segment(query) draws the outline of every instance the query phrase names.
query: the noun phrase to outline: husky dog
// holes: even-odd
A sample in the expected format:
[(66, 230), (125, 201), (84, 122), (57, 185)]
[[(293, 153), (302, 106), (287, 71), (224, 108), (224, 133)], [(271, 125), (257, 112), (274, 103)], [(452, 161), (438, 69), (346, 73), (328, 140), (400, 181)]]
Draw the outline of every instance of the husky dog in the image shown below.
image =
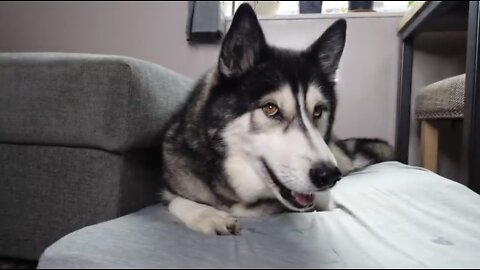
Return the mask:
[(167, 126), (162, 145), (162, 158), (164, 189), (162, 193), (170, 212), (191, 229), (208, 234), (235, 234), (240, 230), (236, 217), (264, 215), (289, 210), (298, 212), (331, 209), (333, 205), (329, 191), (344, 174), (367, 165), (389, 159), (392, 151), (387, 143), (376, 139), (350, 140), (339, 141), (331, 134), (337, 102), (334, 85), (334, 77), (345, 45), (346, 20), (338, 20), (325, 31), (322, 36), (303, 52), (276, 48), (268, 45), (253, 9), (248, 4), (242, 4), (237, 11), (222, 44), (217, 66), (205, 74), (197, 83), (190, 97)]

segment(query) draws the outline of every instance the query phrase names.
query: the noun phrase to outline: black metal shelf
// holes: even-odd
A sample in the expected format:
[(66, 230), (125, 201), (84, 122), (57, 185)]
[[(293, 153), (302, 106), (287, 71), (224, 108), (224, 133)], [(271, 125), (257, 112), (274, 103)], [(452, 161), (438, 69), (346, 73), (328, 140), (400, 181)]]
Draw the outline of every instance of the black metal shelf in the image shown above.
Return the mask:
[(463, 158), (462, 163), (466, 172), (468, 186), (476, 192), (480, 192), (480, 96), (478, 88), (480, 87), (480, 57), (479, 53), (480, 49), (480, 7), (478, 1), (428, 1), (416, 13), (399, 31), (399, 36), (402, 42), (397, 105), (397, 120), (395, 148), (397, 161), (408, 163), (410, 121), (412, 74), (414, 51), (414, 40), (421, 32), (467, 31), (467, 44), (466, 49), (467, 61), (465, 71), (466, 75), (465, 102), (465, 109), (463, 123), (463, 139), (462, 146)]
[(419, 11), (417, 11), (413, 18), (400, 29), (399, 34), (402, 40), (413, 38), (418, 34), (424, 32), (460, 31), (466, 31), (468, 27), (468, 15), (469, 1), (429, 1), (423, 5)]

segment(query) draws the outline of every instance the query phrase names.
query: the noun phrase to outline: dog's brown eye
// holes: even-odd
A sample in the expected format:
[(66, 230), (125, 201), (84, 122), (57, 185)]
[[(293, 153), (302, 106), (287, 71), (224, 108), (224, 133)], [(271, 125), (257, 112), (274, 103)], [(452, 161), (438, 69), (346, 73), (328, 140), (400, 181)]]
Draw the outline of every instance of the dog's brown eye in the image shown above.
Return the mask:
[(313, 118), (315, 119), (319, 119), (321, 117), (324, 110), (324, 107), (322, 105), (319, 105), (315, 106), (313, 113)]
[(275, 104), (271, 103), (268, 103), (262, 107), (262, 109), (266, 115), (270, 117), (274, 116), (278, 113), (279, 109), (278, 108)]

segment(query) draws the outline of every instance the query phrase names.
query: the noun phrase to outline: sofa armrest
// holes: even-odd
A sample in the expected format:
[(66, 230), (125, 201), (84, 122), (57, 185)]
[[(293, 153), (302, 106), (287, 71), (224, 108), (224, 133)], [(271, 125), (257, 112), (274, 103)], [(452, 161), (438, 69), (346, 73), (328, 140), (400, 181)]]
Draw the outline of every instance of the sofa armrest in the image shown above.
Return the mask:
[(115, 152), (121, 152), (158, 145), (160, 132), (173, 111), (186, 96), (191, 86), (191, 81), (183, 76), (152, 63), (127, 57), (104, 55), (62, 53), (1, 53), (0, 58), (0, 124), (0, 142), (42, 145), (50, 145), (95, 148)]
[(160, 175), (156, 146), (161, 145), (160, 137), (165, 124), (174, 111), (185, 98), (191, 86), (190, 80), (153, 63), (125, 57), (100, 55), (52, 53), (0, 53), (0, 214), (0, 256), (36, 260), (45, 248), (66, 234), (83, 227), (105, 221), (131, 212), (156, 202)]

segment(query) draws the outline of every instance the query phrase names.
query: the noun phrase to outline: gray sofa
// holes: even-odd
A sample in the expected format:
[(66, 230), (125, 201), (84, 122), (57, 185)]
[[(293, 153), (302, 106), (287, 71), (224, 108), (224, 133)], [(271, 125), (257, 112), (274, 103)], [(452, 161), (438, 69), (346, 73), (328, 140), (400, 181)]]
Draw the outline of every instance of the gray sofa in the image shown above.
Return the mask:
[(66, 54), (0, 54), (0, 256), (29, 259), (39, 259), (38, 268), (275, 268), (480, 268), (480, 229), (480, 196), (464, 186), (423, 169), (392, 162), (377, 164), (343, 178), (332, 192), (338, 207), (329, 212), (291, 213), (262, 217), (241, 219), (243, 230), (237, 236), (208, 236), (189, 230), (170, 215), (162, 204), (153, 205), (158, 183), (158, 138), (167, 118), (185, 97), (191, 84), (189, 80), (153, 64), (133, 59), (113, 56)]
[(126, 57), (82, 54), (46, 53), (1, 53), (0, 59), (0, 257), (6, 257), (37, 260), (45, 248), (63, 236), (80, 228), (130, 213), (155, 202), (158, 185), (158, 145), (162, 129), (172, 112), (185, 97), (190, 87), (190, 80), (155, 64)]

